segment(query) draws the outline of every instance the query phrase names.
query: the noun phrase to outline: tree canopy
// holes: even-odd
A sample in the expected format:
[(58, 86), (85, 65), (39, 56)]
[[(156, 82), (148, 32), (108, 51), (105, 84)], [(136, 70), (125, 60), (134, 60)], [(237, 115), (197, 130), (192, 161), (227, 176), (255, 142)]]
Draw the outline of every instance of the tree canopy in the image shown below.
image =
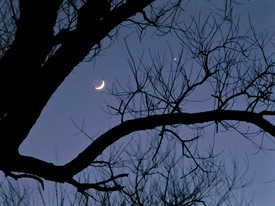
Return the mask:
[[(216, 171), (221, 171), (221, 166), (214, 163), (215, 154), (211, 150), (207, 155), (199, 153), (194, 145), (203, 135), (199, 132), (208, 127), (214, 126), (217, 132), (223, 130), (227, 131), (234, 130), (262, 149), (262, 145), (256, 143), (255, 138), (263, 139), (270, 138), (271, 142), (275, 136), (275, 125), (271, 119), (275, 114), (274, 105), (275, 71), (274, 53), (266, 50), (269, 46), (274, 50), (273, 35), (265, 31), (259, 32), (254, 29), (252, 21), (246, 31), (240, 31), (239, 17), (234, 15), (233, 8), (238, 5), (237, 1), (224, 1), (224, 6), (204, 16), (192, 17), (190, 21), (186, 21), (183, 14), (188, 1), (177, 0), (68, 0), (14, 1), (5, 0), (0, 3), (1, 7), (0, 72), (1, 80), (0, 127), (2, 131), (0, 149), (0, 169), (7, 175), (16, 179), (26, 177), (35, 179), (43, 185), (43, 180), (72, 184), (82, 193), (91, 188), (101, 192), (124, 191), (125, 195), (138, 201), (136, 205), (143, 205), (137, 191), (133, 192), (124, 190), (123, 179), (128, 176), (128, 172), (114, 173), (116, 166), (113, 161), (102, 158), (104, 151), (122, 138), (140, 131), (149, 136), (146, 132), (152, 129), (157, 135), (157, 140), (140, 159), (137, 150), (134, 156), (127, 149), (123, 150), (130, 158), (137, 171), (141, 170), (139, 162), (150, 157), (153, 162), (149, 169), (135, 175), (148, 176), (151, 170), (159, 166), (158, 161), (165, 163), (161, 148), (172, 139), (177, 142), (176, 149), (181, 148), (182, 158), (188, 158), (194, 167), (182, 173), (183, 177), (191, 174), (191, 179), (185, 179), (186, 183), (194, 180), (193, 191), (189, 191), (189, 200), (181, 193), (181, 199), (173, 199), (171, 191), (163, 197), (163, 202), (171, 200), (175, 205), (180, 204), (190, 205), (196, 202), (202, 204), (204, 200), (195, 189), (200, 184), (197, 175), (201, 177), (203, 182), (217, 179), (218, 172), (211, 178), (208, 172), (210, 168), (216, 167)], [(149, 54), (152, 63), (148, 66), (143, 62), (143, 56), (137, 59), (125, 39), (125, 44), (129, 54), (129, 66), (133, 74), (133, 81), (131, 85), (116, 84), (108, 92), (117, 99), (117, 104), (107, 104), (107, 113), (120, 117), (120, 123), (97, 137), (76, 157), (64, 165), (56, 165), (40, 159), (20, 154), (18, 149), (26, 138), (53, 94), (65, 79), (77, 65), (86, 59), (91, 60), (102, 52), (101, 42), (105, 39), (112, 41), (118, 37), (120, 29), (134, 26), (141, 41), (148, 30), (154, 31), (154, 35), (174, 35), (182, 49), (177, 59), (167, 60), (167, 56)], [(75, 176), (92, 165), (107, 168), (108, 172), (104, 178), (95, 183), (78, 181)], [(201, 93), (202, 103), (210, 105), (206, 110), (198, 108), (192, 111), (185, 106), (196, 100), (195, 93)], [(195, 133), (194, 137), (184, 138), (179, 130), (191, 129)], [(242, 122), (255, 126), (253, 131), (238, 127)], [(172, 161), (169, 172), (165, 177), (168, 181), (177, 164)], [(225, 193), (221, 195), (220, 201), (224, 200), (224, 196), (230, 189), (230, 183)], [(205, 93), (203, 88), (209, 88)], [(207, 183), (204, 188), (207, 193)], [(119, 158), (115, 162), (119, 165)], [(204, 163), (205, 158), (208, 162)]]

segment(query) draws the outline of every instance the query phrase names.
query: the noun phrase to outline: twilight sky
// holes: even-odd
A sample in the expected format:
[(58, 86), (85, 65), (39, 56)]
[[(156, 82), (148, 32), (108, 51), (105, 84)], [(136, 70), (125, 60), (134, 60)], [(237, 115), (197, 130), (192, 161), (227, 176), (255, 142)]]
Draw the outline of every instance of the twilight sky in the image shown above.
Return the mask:
[[(123, 29), (120, 34), (118, 41), (113, 44), (109, 49), (103, 51), (102, 55), (92, 62), (81, 63), (67, 78), (52, 97), (48, 104), (44, 109), (41, 116), (20, 149), (21, 154), (30, 155), (48, 161), (60, 164), (64, 164), (72, 159), (90, 143), (90, 140), (82, 135), (73, 135), (79, 132), (73, 123), (72, 120), (80, 126), (85, 119), (85, 131), (91, 136), (97, 135), (101, 134), (118, 123), (116, 118), (109, 119), (107, 114), (101, 109), (105, 107), (105, 101), (110, 104), (115, 100), (110, 96), (103, 92), (94, 90), (93, 85), (97, 83), (99, 79), (103, 78), (105, 80), (107, 89), (117, 80), (126, 84), (131, 73), (127, 61), (129, 57), (126, 50), (123, 38), (134, 31), (133, 29)], [(254, 175), (254, 180), (247, 193), (248, 197), (253, 196), (253, 205), (258, 206), (271, 206), (275, 201), (275, 156), (274, 152), (260, 152), (256, 155), (253, 154), (257, 151), (250, 143), (239, 136), (235, 133), (216, 133), (216, 146), (217, 150), (225, 150), (226, 156), (231, 151), (238, 154), (241, 164), (243, 164), (243, 158), (247, 156), (250, 162), (250, 175)], [(268, 29), (270, 33), (275, 32), (275, 0), (251, 0), (236, 8), (236, 14), (242, 13), (241, 30), (245, 31), (248, 27), (248, 15), (249, 13), (254, 26), (257, 31)], [(180, 46), (173, 36), (159, 37), (150, 38), (150, 34), (146, 36), (141, 44), (134, 33), (133, 34), (126, 39), (130, 49), (135, 58), (141, 55), (142, 51), (150, 48), (153, 53), (160, 52), (162, 55), (165, 50), (169, 56), (168, 43), (177, 57)], [(207, 13), (209, 4), (199, 0), (193, 0), (186, 8), (185, 13), (186, 17), (197, 14), (200, 9)], [(202, 110), (204, 108), (196, 108), (196, 103), (190, 107), (190, 112)], [(223, 1), (219, 0), (214, 0), (215, 4)], [(149, 59), (146, 63), (150, 64)]]

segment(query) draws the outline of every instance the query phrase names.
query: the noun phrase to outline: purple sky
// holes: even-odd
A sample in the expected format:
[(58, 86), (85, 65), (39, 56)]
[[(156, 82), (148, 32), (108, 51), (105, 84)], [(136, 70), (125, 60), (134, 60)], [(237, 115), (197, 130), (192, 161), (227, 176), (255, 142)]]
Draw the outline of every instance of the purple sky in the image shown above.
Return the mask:
[[(101, 134), (118, 123), (115, 118), (109, 120), (107, 114), (102, 111), (101, 107), (105, 106), (104, 100), (111, 104), (113, 98), (103, 92), (97, 91), (93, 89), (93, 85), (98, 79), (103, 78), (106, 82), (107, 88), (110, 88), (116, 78), (122, 82), (127, 82), (129, 75), (131, 75), (127, 60), (128, 56), (124, 44), (123, 38), (133, 30), (123, 30), (118, 41), (113, 44), (111, 48), (103, 52), (102, 56), (97, 58), (95, 62), (85, 63), (79, 64), (54, 94), (27, 138), (20, 149), (21, 153), (34, 156), (55, 163), (64, 164), (72, 159), (91, 142), (82, 135), (73, 135), (78, 132), (71, 120), (72, 119), (81, 126), (83, 120), (85, 120), (85, 131), (91, 136)], [(275, 156), (274, 152), (261, 152), (256, 155), (252, 155), (256, 150), (250, 143), (234, 133), (218, 133), (216, 147), (221, 150), (225, 149), (227, 155), (230, 150), (237, 153), (240, 157), (240, 163), (246, 154), (250, 161), (250, 166), (251, 174), (255, 173), (254, 181), (252, 185), (248, 190), (247, 196), (253, 196), (254, 200), (253, 205), (270, 206), (275, 202)], [(247, 17), (249, 12), (255, 28), (259, 31), (263, 29), (268, 29), (271, 33), (275, 31), (275, 0), (252, 0), (250, 1), (245, 1), (245, 4), (237, 9), (237, 12), (241, 12), (243, 20), (241, 25), (244, 30), (248, 27)], [(162, 52), (167, 49), (167, 41), (174, 50), (176, 55), (179, 46), (173, 36), (162, 38), (145, 38), (141, 45), (134, 34), (128, 40), (130, 48), (135, 56), (140, 56), (142, 51), (149, 48), (155, 52)], [(207, 4), (198, 0), (191, 2), (186, 9), (186, 15), (196, 15), (201, 8), (205, 9)], [(274, 182), (264, 183), (273, 180)]]

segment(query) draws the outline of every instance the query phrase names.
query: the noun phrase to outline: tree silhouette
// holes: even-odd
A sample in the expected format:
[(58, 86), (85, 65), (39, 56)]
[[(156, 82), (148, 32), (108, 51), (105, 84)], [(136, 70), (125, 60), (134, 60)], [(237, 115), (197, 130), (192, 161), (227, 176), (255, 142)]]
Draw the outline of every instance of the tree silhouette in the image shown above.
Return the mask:
[[(273, 38), (265, 32), (257, 33), (251, 24), (247, 33), (240, 34), (238, 22), (232, 15), (233, 1), (227, 1), (223, 9), (217, 9), (216, 14), (210, 15), (205, 19), (193, 19), (188, 23), (182, 22), (181, 16), (184, 12), (185, 2), (180, 0), (159, 1), (155, 0), (112, 0), (102, 4), (98, 1), (58, 0), (24, 1), (19, 0), (19, 4), (5, 0), (1, 4), (1, 36), (0, 71), (1, 81), (0, 126), (1, 130), (0, 169), (8, 176), (16, 178), (28, 177), (36, 179), (43, 185), (43, 179), (60, 183), (69, 183), (82, 192), (92, 188), (99, 191), (123, 191), (123, 182), (117, 183), (127, 175), (126, 173), (114, 174), (111, 161), (99, 160), (104, 151), (125, 136), (141, 131), (151, 130), (158, 131), (159, 139), (152, 154), (152, 161), (156, 159), (166, 138), (174, 138), (182, 148), (182, 155), (192, 160), (196, 169), (189, 172), (197, 172), (198, 169), (206, 173), (209, 166), (197, 160), (204, 159), (189, 147), (189, 142), (197, 141), (201, 135), (185, 140), (177, 130), (180, 126), (184, 129), (192, 125), (192, 129), (197, 131), (209, 126), (210, 123), (216, 127), (216, 131), (233, 129), (253, 142), (249, 132), (239, 130), (238, 124), (244, 122), (258, 127), (257, 136), (263, 134), (262, 138), (275, 137), (275, 125), (265, 117), (274, 117), (274, 87), (275, 83), (273, 53), (267, 54), (265, 50)], [(98, 137), (74, 159), (64, 165), (60, 166), (32, 157), (21, 155), (17, 150), (25, 139), (52, 95), (74, 68), (88, 56), (96, 56), (101, 50), (100, 42), (105, 38), (116, 38), (118, 29), (124, 21), (136, 26), (141, 39), (147, 28), (154, 28), (158, 34), (164, 35), (173, 33), (181, 43), (182, 51), (174, 64), (168, 65), (166, 57), (151, 56), (152, 65), (146, 67), (140, 58), (137, 63), (129, 47), (130, 64), (136, 84), (126, 88), (122, 85), (114, 86), (110, 92), (118, 101), (118, 105), (108, 105), (109, 112), (113, 115), (120, 115), (121, 123)], [(90, 166), (99, 164), (109, 169), (107, 177), (95, 183), (77, 181), (74, 176)], [(195, 91), (199, 91), (203, 87), (209, 88), (209, 94), (202, 94), (211, 102), (212, 108), (205, 110), (186, 111), (184, 105), (192, 99)], [(139, 194), (128, 191), (128, 197)], [(245, 102), (241, 107), (236, 103), (240, 101)], [(212, 158), (213, 153), (207, 157)]]
[[(149, 145), (144, 145), (137, 135), (133, 140), (131, 147), (127, 149), (128, 158), (116, 158), (116, 152), (122, 152), (117, 148), (110, 155), (111, 161), (95, 161), (90, 170), (86, 170), (79, 178), (83, 182), (88, 182), (92, 180), (95, 175), (106, 177), (109, 172), (108, 170), (112, 168), (113, 172), (119, 171), (123, 168), (130, 172), (131, 177), (121, 179), (121, 184), (124, 185), (124, 189), (114, 192), (103, 192), (98, 190), (82, 192), (76, 192), (73, 188), (61, 183), (56, 183), (44, 192), (39, 184), (30, 186), (27, 182), (7, 179), (0, 184), (0, 203), (4, 205), (56, 205), (60, 206), (67, 205), (74, 206), (103, 205), (175, 205), (220, 205), (224, 204), (233, 205), (249, 205), (244, 197), (241, 189), (249, 186), (250, 182), (247, 174), (248, 164), (245, 169), (239, 167), (240, 163), (235, 156), (232, 155), (233, 165), (232, 170), (228, 173), (224, 167), (224, 161), (220, 160), (211, 152), (208, 153), (209, 157), (203, 160), (198, 158), (195, 159), (205, 171), (196, 167), (193, 161), (189, 162), (185, 161), (191, 158), (186, 155), (185, 157), (179, 156), (175, 148), (177, 144), (172, 138), (165, 142), (165, 147), (160, 150), (154, 160), (151, 159), (155, 152), (156, 139), (152, 139)], [(104, 163), (110, 168), (103, 168)], [(188, 145), (191, 149), (192, 145)]]

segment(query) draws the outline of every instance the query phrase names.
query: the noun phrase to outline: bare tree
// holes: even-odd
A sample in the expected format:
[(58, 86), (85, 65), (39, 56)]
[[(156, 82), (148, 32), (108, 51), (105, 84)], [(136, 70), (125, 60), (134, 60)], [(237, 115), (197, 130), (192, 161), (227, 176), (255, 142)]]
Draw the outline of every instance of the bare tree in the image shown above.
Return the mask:
[(14, 180), (7, 179), (3, 181), (1, 181), (0, 188), (0, 201), (1, 205), (6, 206), (18, 206), (18, 205), (22, 206), (26, 206), (31, 204), (32, 195), (32, 191), (33, 192), (31, 188), (24, 185), (20, 180), (15, 182)]
[[(159, 150), (157, 155), (152, 159), (156, 148), (157, 138), (153, 139), (148, 145), (144, 145), (142, 138), (142, 136), (135, 136), (130, 141), (131, 147), (127, 147), (113, 148), (109, 161), (103, 160), (99, 160), (93, 164), (91, 168), (82, 173), (79, 177), (79, 181), (86, 182), (94, 180), (94, 176), (101, 178), (105, 178), (109, 176), (110, 171), (115, 172), (127, 171), (130, 177), (125, 177), (117, 182), (125, 186), (122, 190), (114, 192), (88, 191), (80, 193), (67, 185), (56, 183), (44, 192), (39, 184), (34, 185), (21, 181), (20, 182), (8, 179), (0, 185), (0, 202), (10, 205), (54, 205), (58, 206), (67, 205), (75, 206), (102, 205), (164, 205), (239, 205), (249, 205), (244, 197), (242, 193), (244, 188), (250, 185), (250, 181), (246, 174), (248, 167), (240, 169), (237, 157), (232, 155), (232, 167), (231, 171), (226, 171), (224, 161), (220, 159), (218, 154), (214, 154), (212, 148), (208, 151), (208, 157), (194, 159), (187, 155), (182, 156), (175, 148), (177, 148), (177, 142), (172, 138), (168, 138), (163, 148)], [(115, 154), (116, 152), (128, 154), (123, 157)], [(188, 145), (189, 149), (194, 148), (194, 141)], [(108, 164), (108, 168), (103, 166)]]
[[(272, 46), (272, 36), (267, 32), (256, 33), (251, 22), (248, 31), (241, 32), (238, 22), (238, 18), (233, 15), (233, 6), (238, 3), (234, 1), (225, 1), (225, 8), (216, 8), (216, 11), (205, 18), (193, 16), (192, 21), (184, 21), (184, 7), (186, 2), (181, 0), (130, 0), (96, 1), (60, 0), (26, 1), (10, 1), (1, 2), (1, 58), (0, 63), (1, 81), (0, 126), (2, 133), (0, 153), (0, 169), (8, 176), (16, 178), (32, 178), (39, 181), (43, 185), (43, 179), (60, 183), (71, 184), (84, 194), (89, 195), (86, 190), (91, 189), (107, 192), (120, 191), (137, 205), (153, 203), (154, 199), (141, 196), (139, 188), (146, 185), (145, 177), (151, 176), (150, 170), (158, 166), (157, 162), (165, 141), (172, 138), (181, 149), (182, 158), (188, 158), (195, 167), (187, 173), (179, 173), (186, 182), (193, 181), (195, 186), (187, 188), (180, 183), (171, 189), (169, 184), (174, 181), (177, 158), (169, 158), (170, 164), (164, 173), (157, 172), (167, 183), (162, 184), (167, 190), (158, 192), (164, 205), (175, 204), (195, 205), (204, 204), (206, 193), (210, 192), (205, 181), (220, 181), (217, 171), (221, 171), (218, 164), (213, 176), (209, 174), (209, 167), (213, 167), (213, 152), (200, 154), (198, 147), (191, 147), (188, 143), (198, 142), (204, 135), (204, 128), (214, 127), (217, 132), (221, 130), (235, 130), (250, 141), (262, 148), (261, 142), (268, 138), (272, 140), (275, 136), (275, 126), (267, 117), (274, 117), (274, 53), (266, 53), (266, 46)], [(118, 101), (118, 105), (107, 105), (111, 115), (120, 115), (121, 123), (99, 136), (83, 151), (74, 159), (64, 165), (60, 166), (32, 157), (21, 155), (18, 150), (50, 98), (65, 78), (84, 58), (96, 56), (102, 49), (100, 42), (105, 38), (115, 39), (123, 22), (136, 26), (140, 38), (142, 39), (145, 31), (152, 27), (160, 35), (172, 34), (177, 36), (182, 48), (176, 61), (169, 62), (166, 55), (157, 55), (151, 54), (152, 64), (148, 66), (143, 63), (142, 58), (136, 60), (128, 46), (130, 65), (134, 75), (135, 84), (127, 87), (121, 84), (115, 85), (110, 92)], [(129, 173), (115, 170), (117, 164), (122, 164), (119, 156), (104, 158), (104, 151), (127, 135), (146, 130), (155, 130), (160, 137), (145, 155), (150, 154), (152, 164), (149, 171), (141, 170), (139, 163), (145, 156), (139, 159), (138, 153), (133, 156), (125, 148), (121, 152), (126, 153), (135, 166), (131, 172), (142, 171), (136, 174), (135, 190), (124, 188), (123, 180)], [(103, 167), (107, 172), (97, 180), (94, 176), (91, 182), (78, 180), (73, 177), (91, 166), (96, 170)], [(190, 102), (196, 102), (195, 93), (201, 93), (200, 103), (207, 107), (190, 110)], [(194, 131), (194, 137), (184, 137), (180, 131)], [(255, 126), (253, 131), (238, 126), (244, 123)], [(197, 185), (201, 185), (200, 192), (196, 191)], [(34, 26), (34, 16), (39, 23)], [(259, 146), (257, 138), (262, 138)], [(185, 188), (184, 194), (178, 193)], [(172, 50), (170, 59), (174, 58)], [(178, 191), (171, 191), (178, 187)], [(153, 135), (144, 135), (148, 138)], [(219, 206), (219, 201), (214, 202)], [(202, 160), (208, 160), (204, 164)], [(158, 186), (156, 181), (154, 187)], [(231, 188), (230, 183), (227, 188)]]

